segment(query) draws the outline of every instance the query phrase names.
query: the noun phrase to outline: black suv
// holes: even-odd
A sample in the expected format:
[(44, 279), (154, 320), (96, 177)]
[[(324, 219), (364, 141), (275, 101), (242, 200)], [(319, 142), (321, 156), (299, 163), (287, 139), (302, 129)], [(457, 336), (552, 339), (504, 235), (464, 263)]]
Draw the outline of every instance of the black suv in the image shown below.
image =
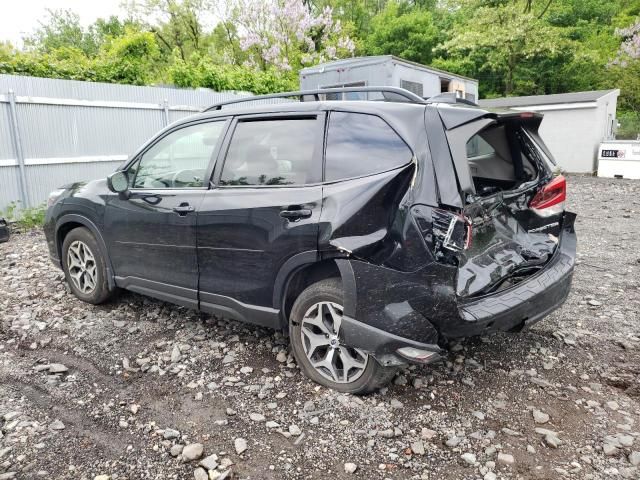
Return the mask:
[(45, 229), (51, 259), (64, 270), (70, 288), (79, 299), (96, 304), (106, 301), (118, 287), (196, 309), (276, 329), (288, 329), (293, 353), (307, 377), (342, 392), (366, 393), (386, 384), (399, 364), (434, 362), (451, 339), (502, 331), (516, 331), (534, 323), (561, 305), (569, 293), (576, 251), (575, 215), (564, 211), (566, 184), (537, 132), (542, 117), (534, 112), (495, 114), (445, 96), (425, 100), (403, 89), (369, 87), (300, 92), (250, 98), (280, 103), (227, 107), (247, 100), (227, 102), (173, 124), (155, 136), (107, 179), (73, 184), (51, 194)]

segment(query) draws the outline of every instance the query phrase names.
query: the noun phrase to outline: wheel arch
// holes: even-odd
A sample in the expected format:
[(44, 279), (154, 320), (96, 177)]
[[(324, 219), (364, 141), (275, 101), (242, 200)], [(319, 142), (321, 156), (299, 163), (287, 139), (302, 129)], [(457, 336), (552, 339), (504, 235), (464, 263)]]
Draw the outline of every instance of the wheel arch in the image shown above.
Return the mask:
[(94, 236), (97, 242), (105, 261), (107, 271), (106, 273), (109, 290), (113, 290), (115, 286), (114, 274), (105, 241), (98, 227), (89, 218), (76, 214), (67, 214), (62, 216), (56, 221), (55, 234), (57, 252), (62, 264), (62, 248), (65, 238), (70, 232), (76, 228), (83, 227), (87, 228)]
[(351, 317), (355, 316), (356, 294), (354, 274), (348, 259), (333, 259), (318, 260), (316, 252), (302, 252), (306, 253), (313, 253), (313, 262), (310, 255), (299, 254), (291, 258), (298, 260), (285, 271), (283, 267), (280, 271), (276, 280), (274, 292), (274, 307), (280, 311), (281, 328), (286, 328), (289, 322), (289, 318), (293, 304), (301, 292), (311, 284), (329, 278), (340, 278), (344, 297), (344, 314)]

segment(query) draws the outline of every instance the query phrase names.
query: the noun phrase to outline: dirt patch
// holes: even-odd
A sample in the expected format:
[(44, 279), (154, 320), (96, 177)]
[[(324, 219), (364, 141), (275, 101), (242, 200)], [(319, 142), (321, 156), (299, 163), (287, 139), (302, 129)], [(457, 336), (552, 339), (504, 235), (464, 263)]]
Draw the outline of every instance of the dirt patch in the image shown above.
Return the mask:
[[(205, 456), (217, 455), (210, 478), (287, 479), (360, 478), (364, 479), (557, 478), (640, 478), (637, 463), (640, 449), (640, 182), (574, 177), (569, 178), (569, 208), (578, 213), (579, 252), (572, 291), (565, 306), (532, 328), (517, 334), (499, 334), (454, 345), (446, 361), (428, 368), (409, 367), (399, 373), (390, 388), (364, 398), (342, 395), (316, 385), (303, 377), (290, 356), (281, 364), (275, 355), (288, 349), (288, 340), (278, 333), (214, 317), (125, 292), (106, 306), (96, 307), (81, 303), (68, 293), (62, 274), (49, 263), (43, 236), (36, 232), (15, 236), (0, 249), (0, 478), (92, 479), (101, 474), (113, 479), (192, 479), (199, 461), (184, 461), (175, 446), (201, 442)], [(559, 442), (555, 447), (536, 428), (551, 430)], [(245, 439), (247, 450), (238, 455), (235, 440)], [(53, 374), (50, 364), (62, 364), (67, 370)], [(345, 473), (345, 462), (357, 465), (355, 473)]]

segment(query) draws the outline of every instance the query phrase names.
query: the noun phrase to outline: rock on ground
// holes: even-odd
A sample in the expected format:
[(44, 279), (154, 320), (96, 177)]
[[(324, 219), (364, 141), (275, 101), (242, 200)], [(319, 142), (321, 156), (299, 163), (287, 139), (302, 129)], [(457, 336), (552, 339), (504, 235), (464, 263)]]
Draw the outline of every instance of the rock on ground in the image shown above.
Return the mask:
[[(115, 479), (193, 479), (200, 468), (211, 478), (270, 478), (285, 480), (346, 476), (345, 463), (357, 465), (353, 478), (416, 480), (423, 476), (445, 480), (464, 478), (511, 479), (533, 475), (542, 478), (606, 480), (639, 478), (640, 460), (640, 311), (640, 239), (633, 227), (640, 224), (640, 181), (568, 176), (567, 209), (577, 212), (578, 254), (571, 291), (564, 305), (539, 322), (517, 334), (499, 334), (455, 342), (443, 360), (433, 365), (402, 367), (391, 384), (383, 390), (363, 397), (337, 393), (304, 378), (293, 357), (287, 334), (122, 291), (111, 301), (95, 307), (70, 295), (62, 273), (51, 264), (42, 232), (17, 233), (0, 246), (0, 476), (22, 479), (92, 479), (103, 474)], [(198, 459), (181, 461), (184, 447), (198, 443), (204, 447)], [(247, 439), (251, 447), (239, 455), (234, 446), (237, 438)], [(464, 453), (477, 459), (473, 466), (461, 458)], [(512, 465), (502, 463), (505, 454), (514, 457)]]

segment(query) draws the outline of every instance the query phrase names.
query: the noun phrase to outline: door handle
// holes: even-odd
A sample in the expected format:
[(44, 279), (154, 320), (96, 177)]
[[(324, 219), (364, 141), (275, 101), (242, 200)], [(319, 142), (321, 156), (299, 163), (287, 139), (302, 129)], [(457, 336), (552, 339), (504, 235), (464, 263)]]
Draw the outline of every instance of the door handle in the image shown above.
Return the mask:
[(309, 218), (312, 214), (312, 210), (308, 209), (300, 208), (292, 209), (292, 207), (288, 207), (288, 209), (280, 211), (280, 216), (289, 220), (294, 220), (292, 221), (298, 220), (304, 218)]
[(173, 211), (179, 214), (180, 216), (184, 216), (190, 212), (192, 212), (196, 209), (194, 207), (185, 202), (184, 202), (180, 204), (180, 205), (173, 208)]

